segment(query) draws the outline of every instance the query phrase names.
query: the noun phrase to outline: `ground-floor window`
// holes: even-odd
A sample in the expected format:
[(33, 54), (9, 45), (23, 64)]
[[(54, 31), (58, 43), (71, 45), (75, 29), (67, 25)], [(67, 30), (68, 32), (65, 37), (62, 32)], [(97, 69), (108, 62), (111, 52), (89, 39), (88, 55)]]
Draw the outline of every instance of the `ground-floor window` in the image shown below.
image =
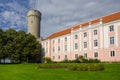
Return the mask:
[(58, 56), (58, 59), (60, 59), (60, 56)]
[(98, 56), (98, 52), (95, 52), (94, 55), (95, 58), (99, 57)]
[(65, 60), (67, 60), (67, 55), (65, 55)]
[(55, 58), (55, 56), (53, 56), (53, 61)]
[(115, 51), (110, 51), (110, 55), (111, 57), (115, 56)]
[(84, 53), (84, 58), (87, 58), (87, 53)]
[(75, 59), (79, 58), (78, 57), (78, 54), (75, 54)]

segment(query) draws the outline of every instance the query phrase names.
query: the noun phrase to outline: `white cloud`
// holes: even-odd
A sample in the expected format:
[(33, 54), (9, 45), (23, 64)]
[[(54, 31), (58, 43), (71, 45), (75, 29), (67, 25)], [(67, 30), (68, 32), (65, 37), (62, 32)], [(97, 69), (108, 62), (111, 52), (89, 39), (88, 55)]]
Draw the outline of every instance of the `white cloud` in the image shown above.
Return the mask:
[(5, 4), (3, 5), (5, 6), (2, 6), (0, 3), (0, 7), (1, 6), (4, 8), (1, 8), (5, 10), (1, 12), (0, 13), (0, 18), (3, 20), (0, 20), (3, 25), (4, 26), (6, 26), (1, 28), (5, 29), (14, 28), (14, 29), (19, 30), (21, 29), (26, 30), (27, 29), (26, 25), (27, 27), (27, 9), (28, 11), (27, 7), (24, 6), (26, 5), (22, 5), (20, 4), (16, 1), (12, 2), (12, 1)]

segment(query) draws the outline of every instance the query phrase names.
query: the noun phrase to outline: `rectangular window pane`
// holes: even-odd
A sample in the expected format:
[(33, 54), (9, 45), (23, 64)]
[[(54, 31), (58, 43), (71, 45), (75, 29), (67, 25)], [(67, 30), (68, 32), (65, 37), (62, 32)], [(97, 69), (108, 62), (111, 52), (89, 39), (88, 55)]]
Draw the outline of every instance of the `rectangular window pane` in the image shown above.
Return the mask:
[(79, 44), (75, 43), (75, 49), (78, 49), (78, 45)]
[(53, 56), (53, 61), (55, 58), (55, 56)]
[(67, 37), (65, 37), (65, 42), (67, 42)]
[(53, 44), (55, 44), (55, 41), (53, 39)]
[(60, 39), (58, 39), (58, 43), (60, 43)]
[(58, 52), (60, 52), (60, 46), (58, 46)]
[(55, 52), (55, 48), (53, 46), (53, 52)]
[(87, 48), (87, 42), (84, 42), (84, 48)]
[(94, 40), (94, 47), (98, 46), (98, 41), (96, 40)]
[(64, 48), (65, 50), (66, 52), (67, 50), (67, 46), (66, 44)]
[(78, 58), (78, 54), (75, 54), (75, 59)]
[(110, 37), (110, 44), (114, 44), (114, 37)]
[(75, 35), (75, 39), (78, 39), (78, 35)]
[(60, 56), (58, 56), (58, 59), (60, 59)]
[(84, 58), (87, 58), (87, 53), (84, 53)]
[(112, 26), (109, 26), (110, 32), (113, 31), (114, 31), (114, 25), (110, 25)]
[(65, 60), (67, 60), (67, 55), (65, 55)]
[(97, 35), (97, 30), (94, 30), (94, 35)]
[(87, 37), (87, 32), (84, 32), (84, 37)]
[(98, 57), (98, 52), (95, 52), (94, 55), (95, 58)]
[(110, 55), (111, 57), (115, 56), (115, 51), (110, 51)]

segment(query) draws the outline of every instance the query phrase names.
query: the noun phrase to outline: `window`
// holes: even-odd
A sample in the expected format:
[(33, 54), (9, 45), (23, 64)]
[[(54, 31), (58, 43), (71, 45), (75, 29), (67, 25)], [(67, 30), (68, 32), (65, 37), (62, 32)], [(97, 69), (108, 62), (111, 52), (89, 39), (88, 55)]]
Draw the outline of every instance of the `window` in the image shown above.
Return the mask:
[(84, 58), (87, 58), (87, 53), (84, 53)]
[(60, 46), (58, 46), (58, 52), (60, 52)]
[(60, 59), (60, 56), (58, 56), (58, 59)]
[(67, 45), (64, 46), (65, 51), (67, 51)]
[(55, 56), (53, 56), (53, 61), (55, 58)]
[(58, 43), (60, 43), (60, 39), (58, 39)]
[(84, 37), (87, 37), (87, 32), (84, 32)]
[(67, 37), (65, 37), (65, 42), (67, 42)]
[(113, 25), (109, 26), (110, 33), (112, 31), (114, 31), (114, 25)]
[(115, 51), (110, 51), (110, 55), (111, 57), (115, 56)]
[(65, 55), (65, 60), (67, 60), (67, 55)]
[(55, 52), (55, 48), (53, 46), (53, 52)]
[(84, 42), (84, 48), (87, 48), (87, 42)]
[(33, 23), (33, 21), (30, 22)]
[(78, 43), (75, 43), (75, 49), (78, 49)]
[(55, 41), (53, 39), (53, 44), (55, 44)]
[(75, 59), (79, 58), (78, 57), (78, 54), (75, 54)]
[(95, 52), (94, 55), (95, 58), (99, 57), (98, 56), (98, 52)]
[(94, 40), (94, 47), (98, 46), (98, 41), (96, 40)]
[(97, 30), (94, 30), (94, 35), (97, 35)]
[(78, 35), (75, 35), (75, 39), (78, 39)]
[(110, 44), (114, 44), (114, 37), (110, 37)]

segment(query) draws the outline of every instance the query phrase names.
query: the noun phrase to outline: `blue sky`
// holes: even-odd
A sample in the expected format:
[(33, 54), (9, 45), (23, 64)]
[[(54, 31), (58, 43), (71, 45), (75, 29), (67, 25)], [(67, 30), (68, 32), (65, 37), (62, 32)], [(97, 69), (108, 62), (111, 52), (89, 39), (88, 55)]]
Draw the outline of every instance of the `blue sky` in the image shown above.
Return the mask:
[(2, 28), (4, 30), (11, 28), (13, 28), (17, 30), (23, 30), (27, 32), (27, 11), (33, 8), (34, 2), (35, 4), (35, 5), (34, 9), (38, 10), (42, 13), (41, 30), (41, 36), (45, 38), (46, 37), (53, 33), (63, 29), (71, 27), (77, 24), (91, 20), (114, 12), (120, 11), (120, 0), (0, 0), (0, 28)]

